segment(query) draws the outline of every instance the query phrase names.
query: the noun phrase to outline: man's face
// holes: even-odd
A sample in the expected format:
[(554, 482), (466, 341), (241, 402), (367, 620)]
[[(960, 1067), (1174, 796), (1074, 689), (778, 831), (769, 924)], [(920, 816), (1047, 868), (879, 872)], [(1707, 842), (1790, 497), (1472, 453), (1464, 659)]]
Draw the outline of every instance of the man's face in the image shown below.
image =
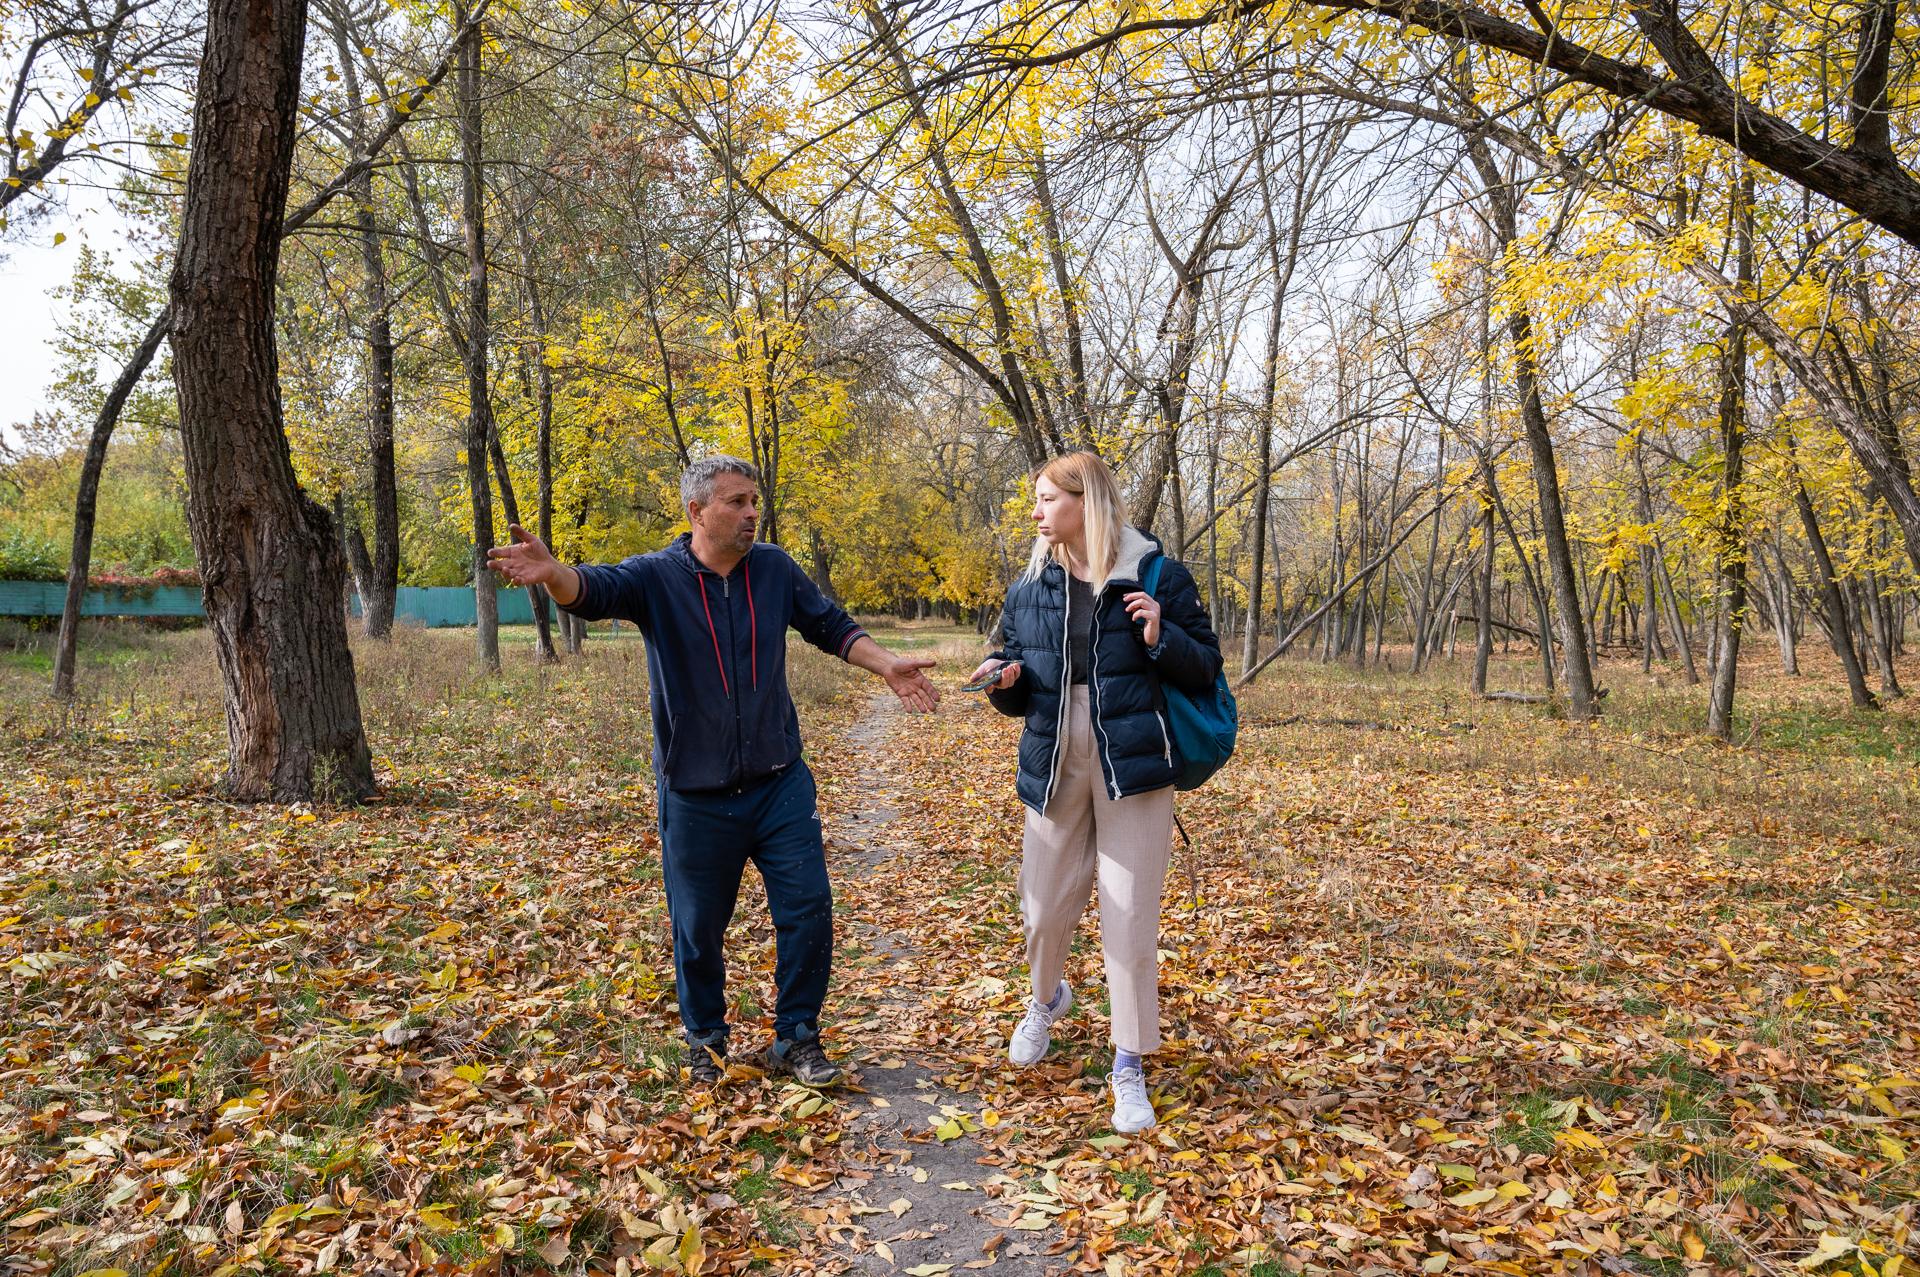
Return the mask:
[(689, 522), (707, 543), (741, 553), (749, 551), (756, 540), (759, 497), (758, 485), (744, 476), (730, 473), (717, 476), (710, 501), (689, 503)]

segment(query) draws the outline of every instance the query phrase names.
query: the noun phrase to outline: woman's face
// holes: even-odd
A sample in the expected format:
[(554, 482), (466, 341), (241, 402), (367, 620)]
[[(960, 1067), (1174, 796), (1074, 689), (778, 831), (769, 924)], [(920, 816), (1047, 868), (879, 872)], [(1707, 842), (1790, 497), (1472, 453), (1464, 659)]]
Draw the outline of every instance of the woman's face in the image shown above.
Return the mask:
[(1043, 475), (1036, 482), (1035, 494), (1036, 498), (1032, 516), (1036, 523), (1039, 535), (1051, 545), (1072, 544), (1081, 538), (1084, 527), (1082, 497), (1060, 488)]

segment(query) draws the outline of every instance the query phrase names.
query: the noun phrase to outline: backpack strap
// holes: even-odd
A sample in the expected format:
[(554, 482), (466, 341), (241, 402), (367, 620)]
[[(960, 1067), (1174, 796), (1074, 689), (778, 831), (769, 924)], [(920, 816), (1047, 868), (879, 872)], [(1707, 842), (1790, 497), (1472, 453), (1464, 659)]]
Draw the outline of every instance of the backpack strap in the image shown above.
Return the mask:
[(1164, 552), (1156, 552), (1146, 573), (1143, 580), (1143, 587), (1146, 593), (1156, 598), (1162, 570), (1166, 557)]

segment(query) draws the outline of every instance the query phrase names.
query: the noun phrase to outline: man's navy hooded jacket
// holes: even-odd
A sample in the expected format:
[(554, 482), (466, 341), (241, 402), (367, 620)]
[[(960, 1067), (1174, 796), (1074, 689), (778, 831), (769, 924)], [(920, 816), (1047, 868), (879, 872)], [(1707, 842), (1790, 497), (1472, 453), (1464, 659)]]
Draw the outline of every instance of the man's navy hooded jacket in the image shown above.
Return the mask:
[(798, 717), (786, 681), (786, 631), (790, 625), (818, 648), (842, 658), (865, 631), (822, 593), (781, 548), (758, 542), (728, 577), (723, 578), (701, 563), (691, 550), (689, 533), (664, 548), (609, 566), (579, 566), (580, 595), (566, 610), (586, 620), (613, 618), (634, 622), (646, 640), (654, 737), (653, 769), (660, 784), (678, 791), (733, 790), (783, 770), (801, 757)]

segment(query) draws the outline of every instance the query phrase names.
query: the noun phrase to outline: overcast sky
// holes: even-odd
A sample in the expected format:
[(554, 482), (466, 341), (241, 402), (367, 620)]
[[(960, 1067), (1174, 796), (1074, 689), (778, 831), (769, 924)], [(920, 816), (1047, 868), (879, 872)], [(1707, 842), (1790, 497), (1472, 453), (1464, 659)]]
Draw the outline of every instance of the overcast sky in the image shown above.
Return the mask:
[(9, 442), (18, 442), (14, 426), (27, 421), (47, 404), (45, 393), (52, 376), (53, 355), (50, 342), (54, 335), (54, 311), (51, 290), (69, 279), (85, 229), (69, 226), (67, 242), (52, 246), (53, 227), (45, 225), (32, 228), (32, 239), (15, 239), (5, 245), (0, 264), (0, 427)]

